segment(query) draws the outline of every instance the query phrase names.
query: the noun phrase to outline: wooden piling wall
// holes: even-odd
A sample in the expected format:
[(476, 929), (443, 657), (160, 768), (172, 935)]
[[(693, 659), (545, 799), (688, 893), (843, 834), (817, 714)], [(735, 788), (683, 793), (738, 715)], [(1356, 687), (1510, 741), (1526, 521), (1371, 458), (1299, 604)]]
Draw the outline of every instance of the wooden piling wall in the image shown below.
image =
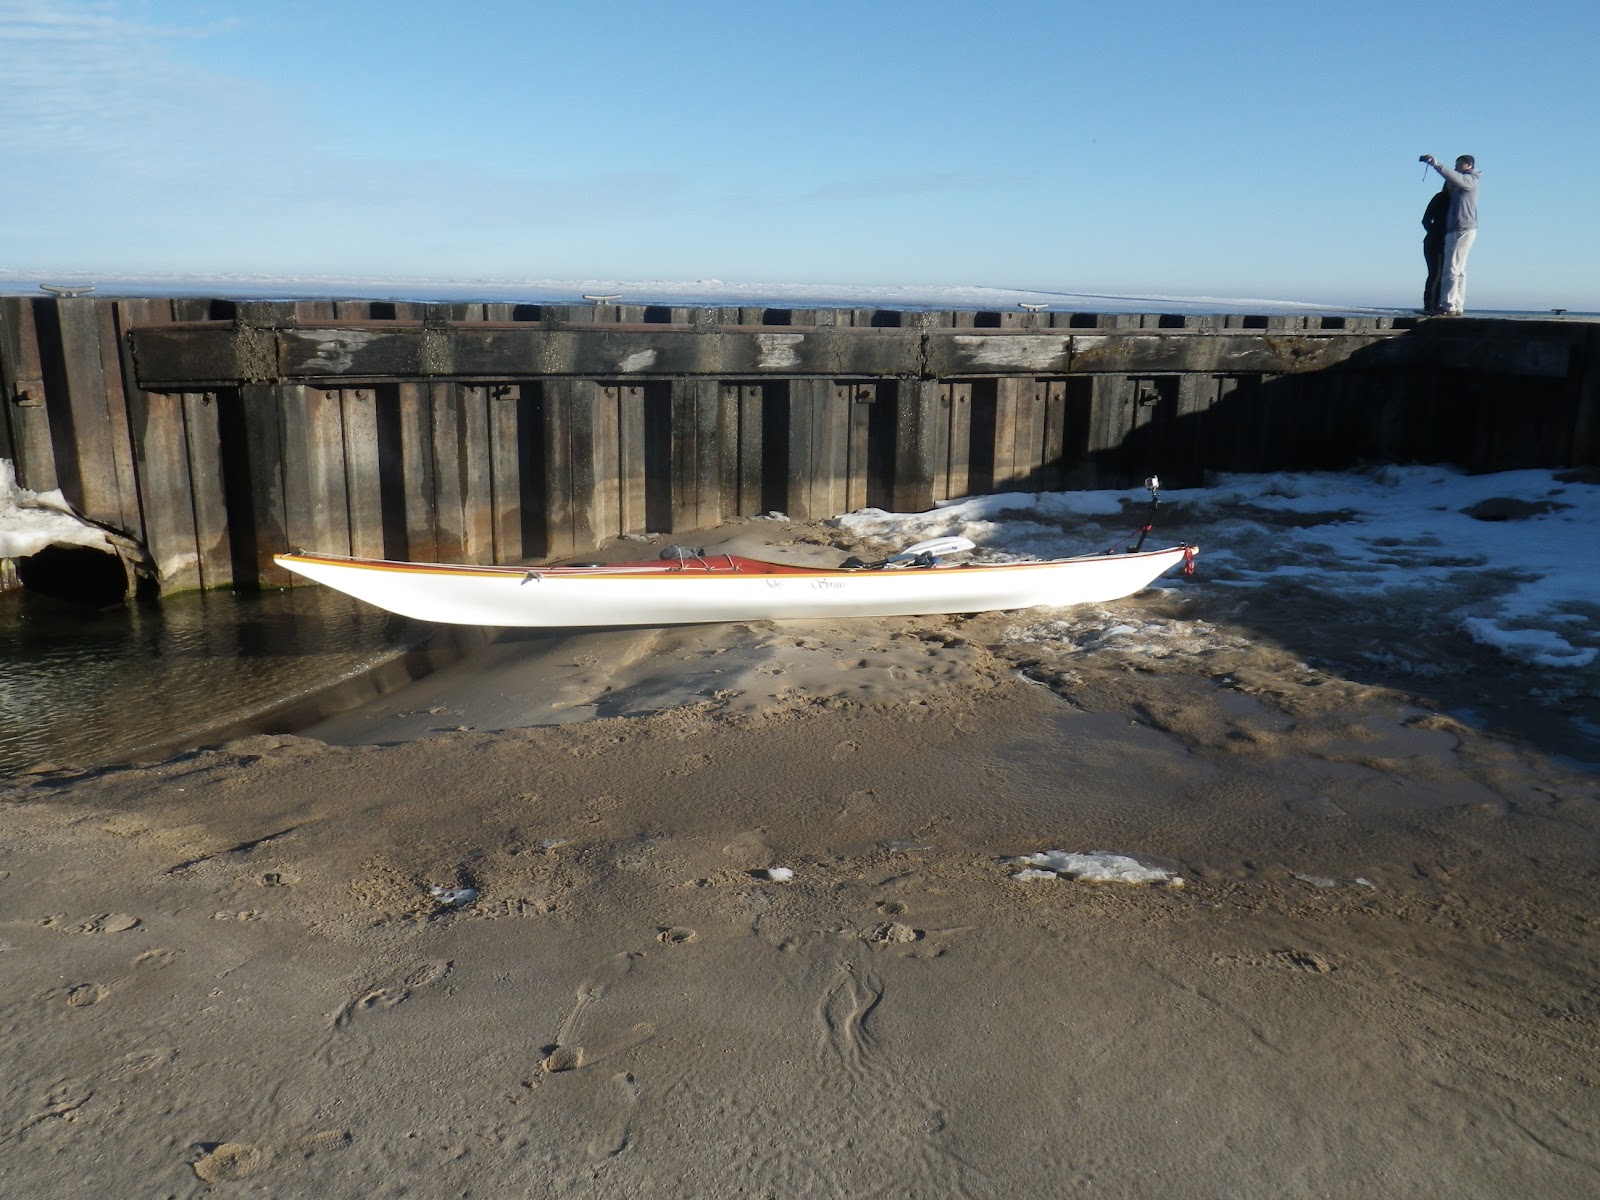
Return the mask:
[(775, 509), (808, 520), (872, 505), (906, 511), (981, 492), (1133, 486), (1153, 472), (1173, 487), (1199, 485), (1208, 470), (1336, 469), (1372, 462), (1443, 462), (1477, 470), (1600, 464), (1600, 325), (1577, 321), (1283, 317), (398, 303), (355, 301), (277, 302), (0, 296), (0, 458), (12, 459), (23, 488), (62, 491), (79, 513), (140, 543), (160, 591), (288, 584), (271, 555), (291, 547), (411, 560), (520, 563), (581, 555), (624, 533), (686, 533)]

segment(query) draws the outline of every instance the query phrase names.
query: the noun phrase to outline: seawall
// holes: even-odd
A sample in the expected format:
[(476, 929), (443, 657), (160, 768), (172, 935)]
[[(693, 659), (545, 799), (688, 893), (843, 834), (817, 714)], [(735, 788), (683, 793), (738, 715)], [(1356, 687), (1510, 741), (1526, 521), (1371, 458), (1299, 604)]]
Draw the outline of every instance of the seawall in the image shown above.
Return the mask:
[(1007, 312), (251, 301), (45, 296), (0, 298), (0, 457), (14, 460), (20, 485), (36, 492), (59, 487), (81, 515), (123, 536), (136, 571), (157, 591), (288, 585), (270, 556), (289, 547), (418, 561), (521, 562), (583, 554), (620, 533), (684, 532), (771, 510), (816, 519), (870, 505), (913, 511), (945, 499), (992, 491), (1133, 486), (1153, 472), (1173, 487), (1198, 485), (1207, 471), (1337, 469), (1377, 462), (1441, 462), (1481, 471), (1600, 463), (1600, 324), (1571, 320), (1204, 316)]

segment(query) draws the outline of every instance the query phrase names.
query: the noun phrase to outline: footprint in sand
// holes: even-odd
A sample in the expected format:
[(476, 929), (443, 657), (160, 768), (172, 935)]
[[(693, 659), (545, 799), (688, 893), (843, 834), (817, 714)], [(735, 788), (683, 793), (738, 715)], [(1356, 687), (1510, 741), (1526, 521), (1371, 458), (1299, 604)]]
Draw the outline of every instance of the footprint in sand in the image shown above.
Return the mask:
[[(134, 974), (122, 974), (106, 982), (88, 982), (72, 985), (64, 989), (56, 988), (44, 994), (46, 998), (63, 997), (68, 1007), (79, 1008), (97, 1005), (133, 980)], [(143, 952), (132, 960), (131, 965), (134, 973), (165, 967), (176, 959), (176, 951), (162, 948)]]
[(1338, 965), (1325, 956), (1315, 951), (1303, 949), (1287, 949), (1273, 953), (1273, 960), (1280, 965), (1299, 971), (1315, 974), (1327, 974), (1338, 970)]
[(867, 1058), (874, 1042), (869, 1022), (883, 999), (885, 989), (874, 974), (856, 970), (851, 964), (842, 964), (841, 975), (823, 996), (817, 1008), (816, 1017), (821, 1033), (825, 1057), (841, 1063), (849, 1074), (858, 1075), (865, 1070)]
[(258, 1174), (265, 1164), (266, 1156), (260, 1147), (246, 1144), (228, 1142), (201, 1147), (202, 1156), (191, 1164), (194, 1173), (202, 1181), (208, 1184), (236, 1182)]
[(540, 1062), (541, 1068), (548, 1073), (559, 1073), (578, 1069), (585, 1065), (584, 1051), (582, 1046), (557, 1046)]
[[(74, 926), (67, 928), (68, 932), (84, 934), (118, 933), (130, 930), (140, 925), (140, 919), (133, 915), (121, 913), (107, 913), (94, 916)], [(46, 927), (56, 928), (63, 927), (67, 919), (60, 916), (51, 916), (39, 922)]]
[(54, 1126), (57, 1122), (75, 1123), (81, 1119), (80, 1111), (96, 1094), (96, 1084), (89, 1080), (76, 1079), (61, 1081), (46, 1094), (43, 1108), (26, 1119), (16, 1133), (19, 1139), (38, 1126)]
[(41, 1109), (24, 1120), (15, 1135), (19, 1140), (37, 1128), (57, 1128), (62, 1124), (74, 1124), (84, 1117), (81, 1110), (107, 1085), (118, 1084), (175, 1061), (178, 1055), (175, 1049), (166, 1048), (160, 1050), (125, 1054), (91, 1077), (64, 1080), (56, 1085), (45, 1095)]
[(885, 945), (902, 945), (916, 942), (924, 936), (923, 931), (897, 921), (891, 921), (874, 927), (862, 934), (862, 939), (872, 944)]
[(557, 1074), (582, 1069), (651, 1040), (655, 1032), (654, 1026), (647, 1022), (641, 1022), (622, 1034), (599, 1041), (591, 1039), (588, 1045), (572, 1042), (554, 1045), (539, 1065), (547, 1074)]
[(204, 1143), (199, 1146), (200, 1156), (190, 1164), (196, 1176), (207, 1184), (236, 1182), (255, 1176), (280, 1160), (291, 1156), (307, 1159), (327, 1150), (340, 1149), (350, 1144), (351, 1136), (347, 1131), (333, 1130), (286, 1142), (260, 1145), (236, 1142)]
[(420, 964), (397, 983), (373, 989), (353, 998), (334, 1014), (331, 1021), (331, 1028), (346, 1028), (359, 1014), (379, 1009), (391, 1009), (405, 1002), (417, 989), (437, 984), (447, 977), (454, 964), (448, 960), (434, 960)]
[(111, 989), (106, 985), (95, 983), (87, 983), (74, 986), (67, 990), (65, 999), (69, 1007), (85, 1007), (97, 1004), (111, 994)]
[(587, 1149), (590, 1156), (595, 1158), (614, 1157), (627, 1148), (631, 1137), (633, 1119), (639, 1102), (639, 1088), (632, 1073), (622, 1072), (613, 1076), (611, 1084), (619, 1102), (616, 1111), (606, 1127), (589, 1142)]
[(540, 1065), (547, 1074), (558, 1074), (578, 1070), (650, 1040), (654, 1035), (654, 1026), (646, 1022), (638, 1023), (622, 1034), (605, 1038), (588, 1037), (580, 1041), (579, 1034), (592, 1007), (601, 1001), (611, 989), (631, 972), (636, 960), (643, 957), (642, 952), (624, 952), (609, 959), (596, 976), (579, 987), (573, 1008), (566, 1017)]

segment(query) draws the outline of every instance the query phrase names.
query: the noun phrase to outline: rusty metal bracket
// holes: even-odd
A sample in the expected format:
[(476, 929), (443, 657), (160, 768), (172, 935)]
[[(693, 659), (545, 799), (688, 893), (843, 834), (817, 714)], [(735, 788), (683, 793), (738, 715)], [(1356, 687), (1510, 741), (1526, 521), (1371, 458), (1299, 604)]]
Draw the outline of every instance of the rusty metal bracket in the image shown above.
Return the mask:
[(45, 390), (42, 380), (18, 380), (15, 385), (13, 399), (14, 406), (33, 408), (45, 406)]

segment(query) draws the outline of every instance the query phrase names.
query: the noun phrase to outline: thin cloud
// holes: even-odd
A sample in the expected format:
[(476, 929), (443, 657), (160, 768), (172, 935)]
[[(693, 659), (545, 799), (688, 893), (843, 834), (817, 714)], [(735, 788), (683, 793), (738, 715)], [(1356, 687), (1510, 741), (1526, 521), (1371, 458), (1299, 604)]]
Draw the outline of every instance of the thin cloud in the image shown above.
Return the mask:
[(830, 202), (881, 199), (954, 192), (988, 190), (1009, 185), (1013, 180), (998, 174), (974, 170), (942, 173), (864, 178), (843, 181), (812, 190), (804, 195), (806, 200)]
[(222, 79), (176, 60), (165, 48), (168, 43), (210, 36), (234, 27), (232, 20), (204, 26), (166, 26), (125, 18), (115, 6), (0, 0), (0, 44), (9, 50), (0, 89), (0, 145), (12, 152), (33, 152), (60, 158), (73, 153), (97, 155), (110, 163), (123, 163), (138, 156), (149, 157), (145, 143), (180, 132), (184, 97), (192, 107), (197, 96), (210, 103)]

